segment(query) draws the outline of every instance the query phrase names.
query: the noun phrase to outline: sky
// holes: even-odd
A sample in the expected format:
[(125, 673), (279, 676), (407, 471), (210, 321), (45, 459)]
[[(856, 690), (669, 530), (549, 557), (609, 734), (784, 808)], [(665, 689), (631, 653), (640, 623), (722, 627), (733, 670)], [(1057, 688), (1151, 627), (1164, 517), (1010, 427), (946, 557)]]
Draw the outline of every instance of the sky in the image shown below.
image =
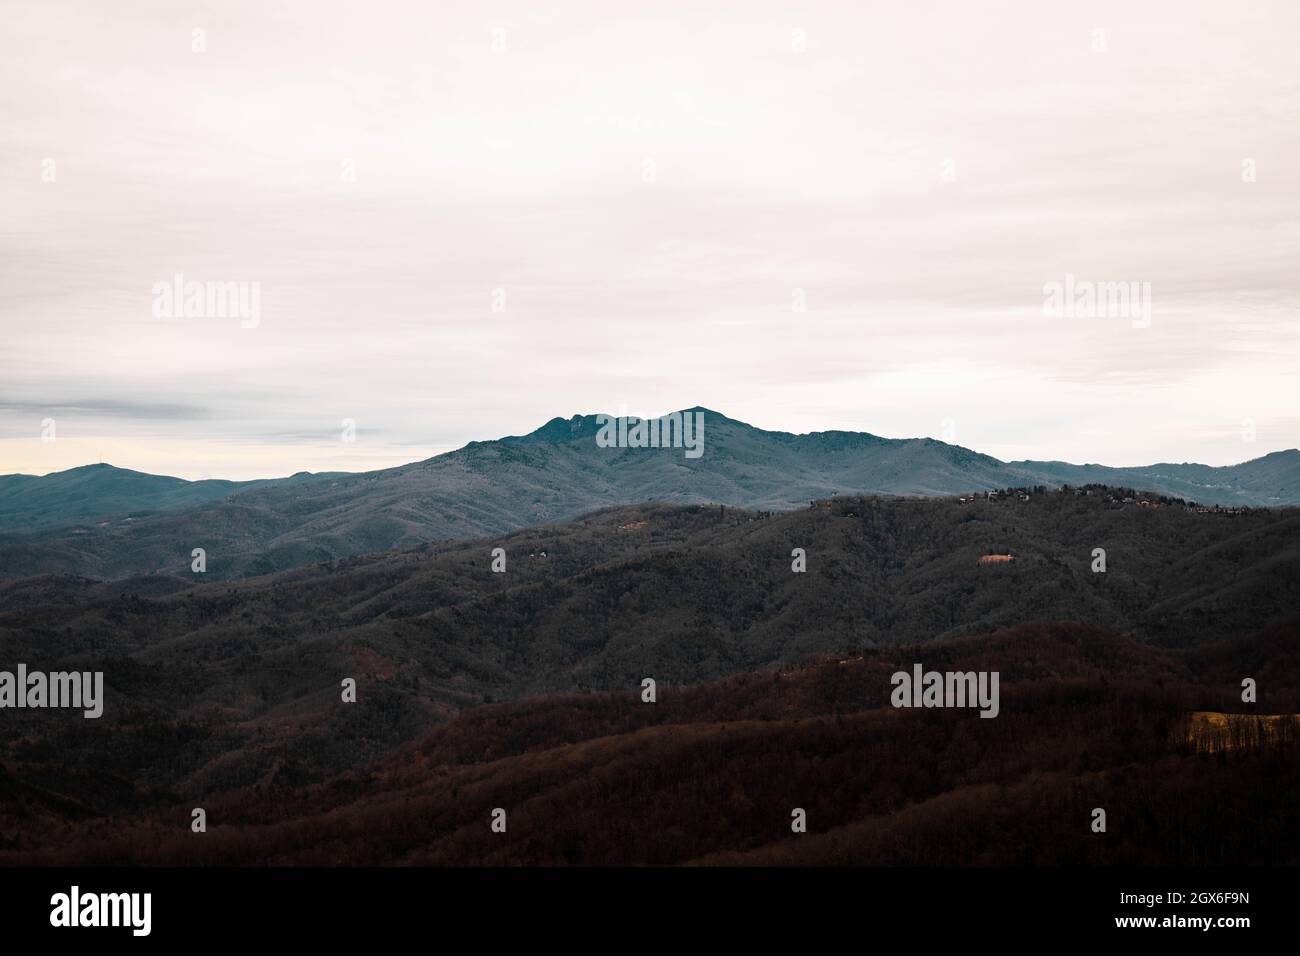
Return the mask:
[[(965, 3), (514, 3), (122, 0), (116, 3), (0, 0), (0, 472), (42, 474), (96, 461), (184, 477), (248, 478), (393, 466), (579, 413), (658, 414), (699, 404), (766, 429), (938, 437), (997, 456), (1127, 465), (1183, 460), (1227, 465), (1300, 445), (1300, 72), (1294, 60), (1300, 5), (1279, 2)], [(1073, 293), (1124, 282), (1133, 299), (1055, 309), (1046, 290), (1069, 282)], [(221, 283), (246, 283), (244, 313), (204, 296)], [(177, 274), (201, 292), (193, 309), (167, 315)]]

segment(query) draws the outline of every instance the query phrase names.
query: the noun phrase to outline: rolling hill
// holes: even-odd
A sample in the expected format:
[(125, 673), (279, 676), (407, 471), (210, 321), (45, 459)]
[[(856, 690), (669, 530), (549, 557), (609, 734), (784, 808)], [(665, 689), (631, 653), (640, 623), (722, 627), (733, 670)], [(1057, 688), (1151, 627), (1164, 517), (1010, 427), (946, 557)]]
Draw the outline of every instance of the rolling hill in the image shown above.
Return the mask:
[[(825, 658), (789, 668), (661, 689), (656, 703), (644, 703), (635, 690), (552, 696), (474, 708), (401, 747), (314, 784), (295, 778), (283, 763), (242, 787), (212, 775), (204, 788), (139, 787), (63, 757), (20, 752), (0, 767), (0, 864), (121, 865), (1073, 865), (1294, 865), (1298, 833), (1292, 802), (1300, 775), (1297, 747), (1300, 667), (1294, 621), (1265, 632), (1187, 651), (1157, 648), (1077, 624), (1030, 625), (944, 643), (869, 651), (850, 659)], [(1002, 714), (990, 721), (964, 710), (898, 710), (888, 706), (890, 674), (919, 660), (940, 670), (999, 670)], [(1206, 708), (1249, 714), (1236, 696), (1241, 673), (1264, 674), (1261, 705), (1281, 714), (1288, 733), (1212, 754), (1190, 733), (1189, 713)], [(192, 805), (205, 807), (209, 831), (197, 837), (188, 828)], [(1096, 806), (1109, 814), (1106, 834), (1089, 829)], [(248, 731), (248, 749), (256, 752), (273, 727)], [(506, 833), (488, 828), (495, 807), (509, 815)], [(791, 830), (794, 807), (806, 814), (807, 833)], [(190, 731), (189, 746), (207, 743)]]
[(236, 481), (213, 479), (195, 481), (138, 472), (101, 463), (78, 467), (42, 476), (15, 474), (0, 476), (0, 531), (35, 531), (113, 516), (138, 517), (162, 511), (207, 503), (250, 489), (293, 483), (315, 476), (304, 473), (283, 479)]

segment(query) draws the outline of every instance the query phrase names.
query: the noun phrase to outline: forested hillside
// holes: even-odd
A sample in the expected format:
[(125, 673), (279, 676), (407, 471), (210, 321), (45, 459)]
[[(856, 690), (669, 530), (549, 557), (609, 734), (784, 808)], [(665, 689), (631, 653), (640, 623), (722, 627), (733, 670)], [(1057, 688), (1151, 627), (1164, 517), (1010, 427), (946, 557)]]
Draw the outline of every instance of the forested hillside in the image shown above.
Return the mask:
[[(113, 778), (76, 777), (82, 793), (59, 792), (29, 754), (0, 779), (9, 813), (0, 820), (0, 863), (311, 864), (731, 864), (994, 865), (1294, 864), (1298, 833), (1292, 798), (1300, 781), (1300, 644), (1294, 619), (1263, 633), (1192, 650), (1161, 649), (1078, 625), (1035, 625), (943, 643), (882, 650), (692, 686), (662, 685), (656, 703), (644, 703), (636, 687), (600, 694), (558, 696), (475, 708), (407, 747), (313, 786), (275, 772), (230, 790), (215, 784), (184, 797), (170, 787), (142, 793)], [(890, 672), (918, 663), (943, 670), (1000, 670), (1003, 706), (995, 721), (968, 710), (899, 710), (888, 706)], [(1208, 754), (1188, 734), (1190, 712), (1283, 713), (1286, 729), (1263, 743)], [(1262, 693), (1256, 706), (1241, 703), (1241, 676), (1257, 676)], [(200, 836), (189, 831), (190, 807), (203, 805), (211, 828)], [(507, 813), (507, 832), (493, 832), (488, 823), (497, 807)], [(1097, 807), (1108, 813), (1105, 834), (1090, 829)], [(807, 833), (791, 831), (794, 809), (806, 813)]]
[[(786, 665), (829, 652), (848, 659), (873, 648), (958, 638), (1034, 621), (1076, 621), (1162, 647), (1189, 647), (1240, 638), (1295, 613), (1300, 522), (1293, 512), (1208, 513), (1051, 491), (975, 501), (838, 498), (783, 515), (700, 506), (623, 508), (495, 539), (440, 544), (344, 560), (236, 583), (158, 575), (111, 583), (48, 575), (0, 584), (0, 638), (8, 659), (43, 669), (103, 669), (107, 688), (106, 716), (97, 721), (31, 711), (6, 711), (8, 752), (28, 760), (192, 794), (275, 781), (305, 784), (374, 758), (478, 704), (558, 693), (627, 690), (648, 676), (676, 686)], [(338, 707), (340, 681), (355, 677), (364, 707)], [(505, 551), (506, 571), (492, 572), (494, 547)], [(1106, 550), (1106, 572), (1093, 572), (1096, 548)], [(1009, 563), (981, 565), (988, 554), (1010, 554)], [(803, 549), (806, 571), (793, 571), (795, 549)]]

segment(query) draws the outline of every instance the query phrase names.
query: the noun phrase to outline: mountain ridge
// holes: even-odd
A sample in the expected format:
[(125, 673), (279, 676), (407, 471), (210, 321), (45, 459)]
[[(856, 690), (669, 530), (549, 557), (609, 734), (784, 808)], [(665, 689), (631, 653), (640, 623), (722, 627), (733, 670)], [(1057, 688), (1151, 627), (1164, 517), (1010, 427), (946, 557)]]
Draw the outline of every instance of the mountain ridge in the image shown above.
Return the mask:
[[(117, 491), (98, 504), (77, 499), (79, 484), (65, 472), (52, 476), (63, 492), (42, 497), (36, 486), (15, 489), (0, 477), (0, 577), (55, 572), (105, 579), (187, 568), (193, 547), (206, 549), (209, 572), (218, 577), (244, 577), (352, 555), (417, 545), (429, 541), (491, 536), (575, 517), (599, 508), (657, 501), (673, 504), (714, 504), (785, 512), (838, 494), (943, 497), (1010, 487), (1104, 485), (1144, 490), (1184, 500), (1232, 506), (1275, 507), (1300, 503), (1300, 451), (1277, 452), (1234, 466), (1163, 464), (1134, 468), (1027, 461), (1007, 463), (970, 449), (928, 438), (890, 439), (863, 432), (771, 433), (698, 406), (683, 411), (704, 416), (703, 455), (693, 459), (681, 448), (599, 447), (597, 414), (551, 419), (528, 434), (468, 443), (460, 449), (404, 465), (369, 472), (304, 474), (243, 484), (191, 483), (129, 471), (89, 473), (140, 485), (133, 497)], [(125, 497), (136, 503), (134, 511), (106, 511)]]
[(71, 523), (66, 519), (87, 520), (140, 511), (157, 511), (200, 504), (258, 487), (296, 482), (322, 475), (304, 472), (281, 478), (244, 480), (210, 479), (192, 480), (150, 473), (99, 462), (37, 476), (17, 473), (0, 476), (0, 532), (22, 526), (34, 530)]

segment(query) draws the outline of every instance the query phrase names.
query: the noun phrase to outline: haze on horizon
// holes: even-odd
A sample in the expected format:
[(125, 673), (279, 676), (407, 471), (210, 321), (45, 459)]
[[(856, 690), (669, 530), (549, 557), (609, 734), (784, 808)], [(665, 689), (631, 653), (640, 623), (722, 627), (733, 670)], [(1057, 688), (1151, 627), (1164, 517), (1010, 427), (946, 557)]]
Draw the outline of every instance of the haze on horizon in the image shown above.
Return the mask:
[[(450, 4), (245, 1), (193, 5), (10, 0), (0, 47), (0, 473), (44, 473), (95, 462), (184, 477), (248, 478), (393, 466), (579, 413), (658, 414), (699, 404), (763, 429), (938, 437), (1000, 458), (1140, 465), (1163, 461), (1232, 464), (1299, 445), (1300, 75), (1293, 64), (1300, 8), (1277, 3), (1099, 3), (1075, 12), (1021, 0), (972, 8), (952, 1), (916, 10), (826, 3), (694, 4), (625, 12), (602, 3), (501, 3), (481, 12)], [(158, 317), (154, 289), (179, 274), (193, 281), (259, 283), (260, 319)], [(1150, 282), (1152, 321), (1045, 315), (1044, 283)]]

